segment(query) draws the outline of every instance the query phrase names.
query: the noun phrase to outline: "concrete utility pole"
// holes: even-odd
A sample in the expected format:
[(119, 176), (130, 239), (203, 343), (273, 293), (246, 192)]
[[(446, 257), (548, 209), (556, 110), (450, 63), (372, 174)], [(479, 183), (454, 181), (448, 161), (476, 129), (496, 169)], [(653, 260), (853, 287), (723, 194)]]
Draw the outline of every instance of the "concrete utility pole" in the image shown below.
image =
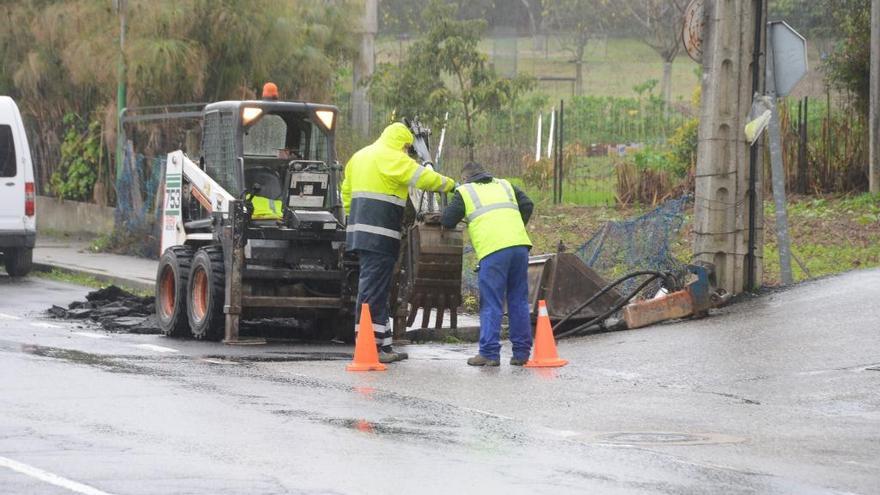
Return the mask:
[[(749, 147), (744, 136), (744, 130), (753, 97), (753, 70), (763, 79), (763, 67), (754, 67), (752, 62), (755, 39), (756, 17), (764, 8), (761, 0), (706, 0), (704, 4), (705, 26), (703, 37), (703, 72), (696, 179), (694, 223), (695, 239), (694, 253), (697, 260), (715, 264), (717, 286), (733, 294), (743, 292), (748, 276), (747, 256), (749, 240)], [(763, 186), (760, 181), (762, 166), (756, 168), (755, 249), (754, 276), (759, 282), (762, 278), (763, 244)]]
[(880, 193), (880, 0), (872, 0), (871, 15), (870, 67), (869, 127), (869, 188), (872, 193)]
[(378, 31), (378, 0), (364, 0), (364, 6), (365, 10), (360, 33), (361, 39), (359, 54), (353, 69), (352, 112), (352, 125), (356, 131), (365, 136), (370, 134), (371, 107), (367, 97), (367, 89), (361, 82), (373, 74), (375, 67), (375, 37)]

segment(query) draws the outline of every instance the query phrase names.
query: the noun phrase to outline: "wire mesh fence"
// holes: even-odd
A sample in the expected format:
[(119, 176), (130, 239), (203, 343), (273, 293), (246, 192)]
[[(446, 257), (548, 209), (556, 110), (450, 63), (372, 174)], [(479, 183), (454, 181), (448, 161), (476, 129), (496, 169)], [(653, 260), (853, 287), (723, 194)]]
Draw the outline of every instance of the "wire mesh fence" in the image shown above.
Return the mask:
[[(681, 275), (685, 270), (685, 263), (674, 256), (673, 247), (678, 239), (686, 217), (687, 209), (693, 199), (689, 194), (665, 202), (654, 209), (635, 218), (623, 220), (606, 222), (600, 229), (576, 248), (574, 252), (585, 264), (610, 281), (628, 273), (643, 270), (666, 271)], [(476, 295), (478, 291), (478, 274), (473, 249), (468, 245), (465, 249), (465, 256), (469, 262), (464, 263), (462, 277), (463, 291), (468, 294)], [(633, 279), (621, 283), (621, 290), (625, 292), (632, 290), (641, 280)]]
[[(636, 154), (643, 150), (664, 147), (670, 137), (692, 118), (692, 108), (670, 107), (647, 88), (642, 91), (637, 97), (600, 97), (586, 96), (551, 102), (543, 95), (533, 95), (522, 98), (503, 110), (478, 115), (468, 124), (460, 114), (450, 113), (441, 165), (443, 173), (456, 177), (464, 164), (472, 160), (479, 162), (494, 175), (509, 179), (539, 202), (553, 199), (553, 184), (561, 177), (561, 202), (587, 206), (612, 206), (617, 200), (617, 166), (623, 162), (632, 162)], [(360, 136), (359, 140), (347, 136), (340, 139), (344, 142), (358, 141), (360, 146), (374, 139), (393, 118), (412, 117), (397, 109), (374, 107), (370, 136)], [(340, 152), (341, 159), (345, 160), (358, 147), (353, 146)], [(349, 104), (344, 100), (341, 113), (346, 114)], [(436, 139), (439, 134), (439, 123), (433, 123)], [(564, 119), (560, 118), (559, 108), (565, 106)], [(556, 165), (557, 157), (561, 157), (561, 166)]]

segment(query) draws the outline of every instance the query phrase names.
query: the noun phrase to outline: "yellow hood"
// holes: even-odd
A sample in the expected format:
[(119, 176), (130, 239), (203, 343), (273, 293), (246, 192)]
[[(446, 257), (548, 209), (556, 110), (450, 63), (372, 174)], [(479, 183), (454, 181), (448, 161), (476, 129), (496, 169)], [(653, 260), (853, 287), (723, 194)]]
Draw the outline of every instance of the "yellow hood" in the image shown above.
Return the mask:
[(378, 140), (381, 143), (396, 150), (402, 150), (405, 145), (413, 144), (414, 138), (411, 132), (404, 124), (398, 122), (390, 125), (385, 128)]

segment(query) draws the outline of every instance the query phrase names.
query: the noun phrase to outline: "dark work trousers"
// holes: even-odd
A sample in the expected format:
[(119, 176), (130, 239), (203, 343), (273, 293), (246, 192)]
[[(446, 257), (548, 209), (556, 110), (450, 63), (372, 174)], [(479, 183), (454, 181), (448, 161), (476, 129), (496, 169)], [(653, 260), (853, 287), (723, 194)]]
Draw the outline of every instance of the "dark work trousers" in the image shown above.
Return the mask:
[(389, 308), (388, 303), (390, 285), (397, 257), (387, 254), (361, 250), (357, 250), (360, 266), (358, 292), (356, 311), (356, 332), (360, 321), (361, 305), (366, 302), (369, 306), (377, 347), (387, 348), (392, 345), (392, 331), (389, 325)]
[(486, 256), (479, 261), (480, 331), (479, 354), (487, 358), (495, 360), (500, 360), (500, 333), (505, 295), (508, 307), (509, 335), (513, 349), (513, 356), (518, 359), (528, 359), (532, 344), (528, 299), (528, 279), (527, 274), (529, 250), (524, 246), (516, 246), (499, 250)]

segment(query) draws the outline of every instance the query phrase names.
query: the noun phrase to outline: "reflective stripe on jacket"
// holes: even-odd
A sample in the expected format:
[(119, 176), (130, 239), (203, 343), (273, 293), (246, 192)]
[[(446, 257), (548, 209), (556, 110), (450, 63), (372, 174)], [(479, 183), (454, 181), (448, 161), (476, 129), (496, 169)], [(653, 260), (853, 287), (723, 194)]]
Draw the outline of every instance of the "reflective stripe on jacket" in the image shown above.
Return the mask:
[(401, 227), (409, 186), (423, 190), (448, 192), (454, 188), (454, 181), (415, 162), (403, 150), (404, 146), (413, 142), (413, 136), (407, 127), (399, 122), (387, 127), (377, 141), (354, 154), (346, 165), (342, 191), (343, 206), (348, 214), (346, 250), (364, 250), (397, 255), (401, 236)]
[(254, 209), (251, 218), (255, 220), (278, 220), (283, 218), (283, 208), (282, 201), (278, 200), (274, 200), (261, 196), (254, 195), (249, 197)]
[(457, 190), (461, 195), (465, 205), (465, 217), (468, 223), (468, 233), (478, 259), (505, 248), (515, 246), (531, 246), (532, 244), (525, 229), (513, 189), (509, 182), (503, 179), (492, 179), (492, 182), (478, 183), (473, 182), (460, 185)]

